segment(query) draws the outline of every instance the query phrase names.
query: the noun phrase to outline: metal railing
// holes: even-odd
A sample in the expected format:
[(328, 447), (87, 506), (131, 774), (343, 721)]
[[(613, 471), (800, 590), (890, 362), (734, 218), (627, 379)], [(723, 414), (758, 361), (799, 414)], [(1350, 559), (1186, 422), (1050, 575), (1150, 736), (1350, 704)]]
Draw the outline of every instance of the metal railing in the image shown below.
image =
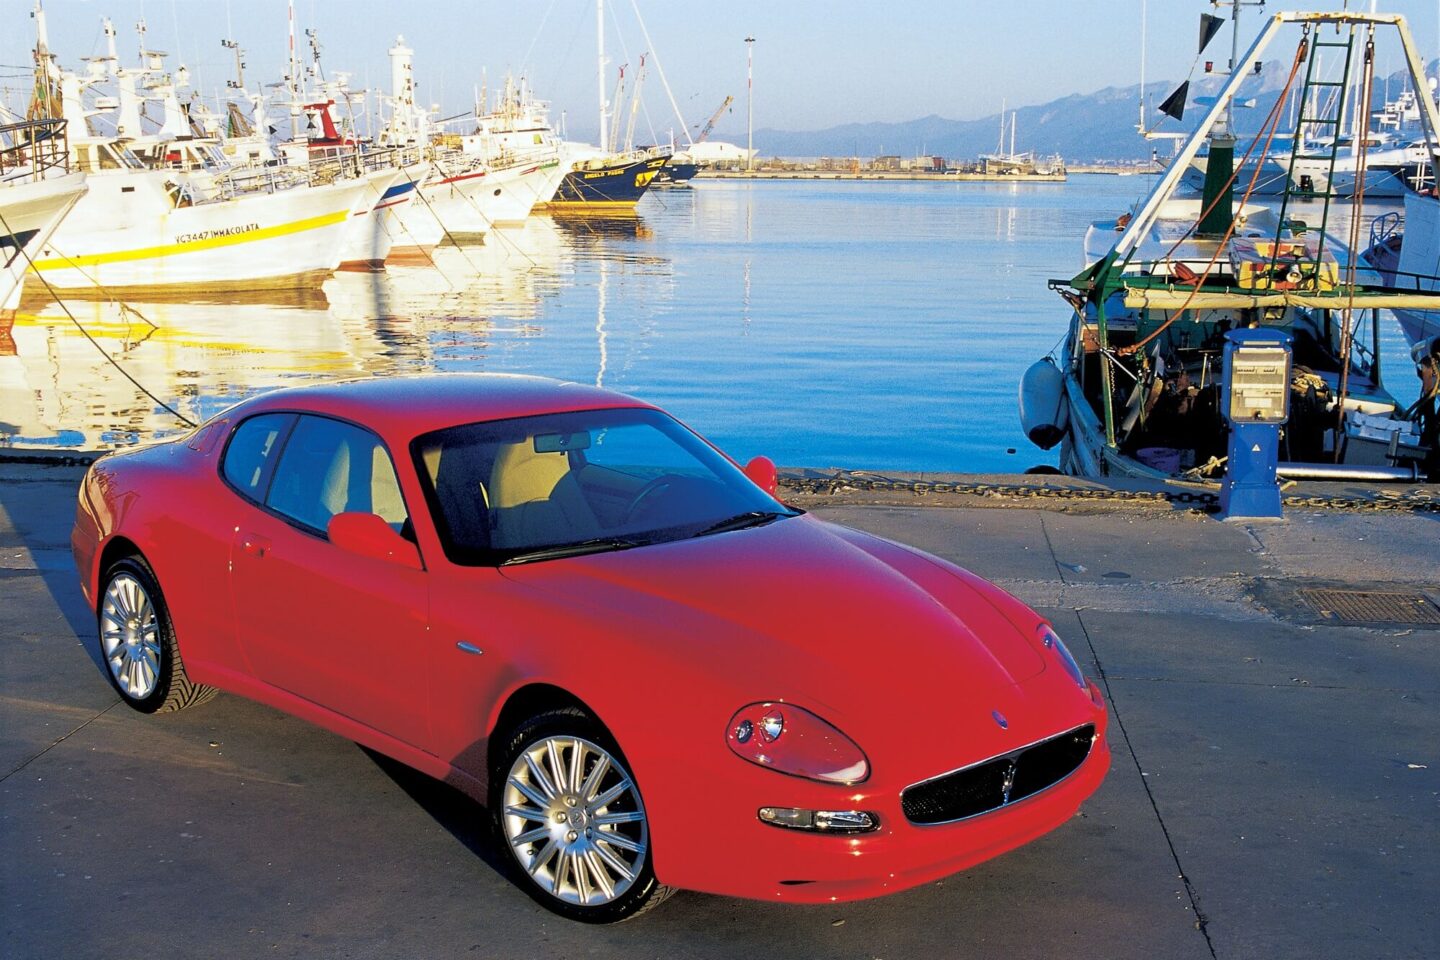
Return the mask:
[(53, 169), (68, 173), (70, 169), (70, 160), (66, 120), (57, 118), (24, 121), (0, 126), (0, 179), (8, 179), (25, 174), (38, 180)]

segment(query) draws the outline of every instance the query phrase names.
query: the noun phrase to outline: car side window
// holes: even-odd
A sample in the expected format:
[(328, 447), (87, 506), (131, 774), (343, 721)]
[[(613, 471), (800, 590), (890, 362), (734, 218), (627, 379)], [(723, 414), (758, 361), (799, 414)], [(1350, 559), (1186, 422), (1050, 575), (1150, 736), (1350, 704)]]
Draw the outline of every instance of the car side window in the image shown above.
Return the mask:
[(301, 416), (284, 448), (265, 504), (271, 509), (317, 531), (324, 531), (331, 517), (342, 512), (377, 513), (399, 533), (408, 517), (391, 459), (380, 439), (370, 431), (344, 422), (316, 416)]
[(261, 414), (243, 421), (235, 430), (225, 451), (222, 467), (223, 476), (238, 492), (258, 502), (263, 500), (269, 476), (273, 470), (284, 437), (295, 417), (293, 413)]

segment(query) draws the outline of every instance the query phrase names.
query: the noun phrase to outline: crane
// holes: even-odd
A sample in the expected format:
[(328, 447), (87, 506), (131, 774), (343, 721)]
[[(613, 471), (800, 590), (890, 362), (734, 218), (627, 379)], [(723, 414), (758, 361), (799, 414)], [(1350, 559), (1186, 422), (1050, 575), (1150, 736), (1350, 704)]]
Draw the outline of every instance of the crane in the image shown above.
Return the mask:
[(704, 142), (712, 131), (722, 114), (727, 110), (735, 98), (732, 96), (727, 96), (718, 109), (712, 115), (700, 131), (694, 142), (696, 144)]

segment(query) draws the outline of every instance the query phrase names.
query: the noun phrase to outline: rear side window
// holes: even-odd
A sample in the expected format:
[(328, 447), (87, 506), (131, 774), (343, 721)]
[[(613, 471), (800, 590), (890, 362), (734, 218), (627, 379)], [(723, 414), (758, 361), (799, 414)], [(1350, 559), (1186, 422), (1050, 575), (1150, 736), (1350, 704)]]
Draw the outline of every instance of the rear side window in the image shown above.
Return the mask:
[(223, 476), (237, 491), (257, 502), (263, 500), (268, 479), (274, 468), (284, 436), (295, 418), (294, 413), (262, 414), (246, 420), (236, 429), (225, 451), (222, 468)]
[(389, 454), (376, 434), (350, 424), (319, 417), (301, 416), (284, 448), (265, 504), (271, 509), (317, 531), (325, 531), (331, 517), (341, 512), (361, 512), (378, 514), (398, 532), (408, 517)]

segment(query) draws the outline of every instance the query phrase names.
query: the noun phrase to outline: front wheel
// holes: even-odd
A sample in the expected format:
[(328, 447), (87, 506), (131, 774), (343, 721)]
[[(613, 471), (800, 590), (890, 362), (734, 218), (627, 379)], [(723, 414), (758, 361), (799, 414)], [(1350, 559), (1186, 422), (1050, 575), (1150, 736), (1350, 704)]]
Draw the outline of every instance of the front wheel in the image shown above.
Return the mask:
[(533, 716), (512, 733), (497, 757), (490, 800), (498, 834), (521, 878), (520, 885), (543, 906), (570, 919), (594, 923), (610, 923), (629, 919), (658, 905), (673, 891), (657, 882), (653, 871), (647, 816), (641, 794), (616, 743), (602, 725), (578, 709), (558, 709)]
[(126, 703), (142, 713), (171, 712), (208, 701), (216, 694), (216, 689), (190, 681), (183, 665), (168, 609), (155, 575), (143, 558), (135, 555), (118, 561), (106, 569), (98, 612), (99, 643), (109, 679)]

